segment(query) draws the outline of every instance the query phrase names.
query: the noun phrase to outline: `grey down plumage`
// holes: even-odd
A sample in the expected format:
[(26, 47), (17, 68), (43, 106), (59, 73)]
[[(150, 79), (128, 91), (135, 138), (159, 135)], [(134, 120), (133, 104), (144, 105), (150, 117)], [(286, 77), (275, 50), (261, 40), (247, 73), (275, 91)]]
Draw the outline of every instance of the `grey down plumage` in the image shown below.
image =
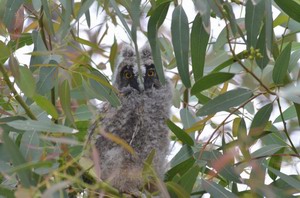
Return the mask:
[[(168, 127), (166, 126), (165, 122), (169, 117), (172, 98), (172, 87), (169, 79), (166, 80), (166, 84), (162, 85), (159, 81), (154, 66), (150, 48), (147, 46), (140, 51), (142, 79), (139, 79), (139, 73), (135, 54), (132, 48), (127, 46), (121, 51), (121, 60), (115, 71), (113, 84), (121, 93), (120, 97), (121, 105), (118, 107), (113, 107), (108, 104), (104, 105), (102, 112), (102, 117), (99, 121), (98, 127), (94, 130), (100, 135), (96, 140), (96, 147), (99, 153), (101, 173), (101, 178), (122, 192), (131, 194), (135, 194), (143, 187), (144, 183), (142, 176), (142, 172), (144, 165), (144, 161), (152, 150), (155, 149), (156, 153), (152, 163), (157, 175), (162, 179), (167, 164), (166, 159), (169, 149)], [(132, 147), (137, 156), (131, 154), (123, 147), (105, 137), (103, 133), (110, 133), (124, 140)]]

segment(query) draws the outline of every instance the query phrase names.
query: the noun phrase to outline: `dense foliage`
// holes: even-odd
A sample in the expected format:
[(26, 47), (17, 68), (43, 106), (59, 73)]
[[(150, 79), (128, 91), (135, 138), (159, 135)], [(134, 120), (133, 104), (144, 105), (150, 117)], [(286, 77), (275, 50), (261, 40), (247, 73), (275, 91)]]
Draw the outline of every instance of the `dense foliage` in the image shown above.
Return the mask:
[[(300, 0), (146, 0), (84, 0), (80, 1), (68, 0), (0, 0), (0, 136), (0, 197), (38, 197), (97, 196), (106, 194), (112, 197), (122, 196), (113, 188), (99, 180), (99, 167), (92, 165), (98, 156), (87, 138), (88, 127), (96, 116), (96, 108), (90, 103), (91, 98), (110, 102), (114, 107), (119, 105), (118, 92), (111, 84), (111, 74), (116, 63), (121, 42), (126, 39), (138, 51), (142, 40), (149, 40), (154, 60), (161, 82), (165, 81), (163, 74), (165, 70), (174, 83), (173, 116), (166, 123), (172, 132), (171, 137), (178, 152), (172, 157), (168, 171), (160, 187), (163, 197), (199, 197), (209, 194), (214, 197), (292, 197), (300, 194), (299, 159), (300, 146), (299, 142), (300, 104), (299, 71), (300, 45), (297, 34), (300, 30)], [(145, 172), (150, 172), (151, 154), (145, 166)]]

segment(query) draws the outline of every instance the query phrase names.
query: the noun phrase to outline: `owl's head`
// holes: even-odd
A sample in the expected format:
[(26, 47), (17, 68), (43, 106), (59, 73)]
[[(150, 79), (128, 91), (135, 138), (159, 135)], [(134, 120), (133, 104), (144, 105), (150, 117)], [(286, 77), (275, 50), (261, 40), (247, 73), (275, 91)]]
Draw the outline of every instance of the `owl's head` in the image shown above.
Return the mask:
[(114, 74), (114, 78), (113, 85), (117, 87), (121, 92), (124, 91), (126, 92), (133, 88), (139, 92), (150, 89), (154, 88), (158, 89), (161, 85), (157, 74), (155, 69), (155, 65), (154, 65), (150, 47), (149, 45), (145, 45), (140, 52), (141, 62), (141, 77), (139, 77), (139, 71), (136, 58), (135, 52), (132, 47), (128, 45), (124, 45), (121, 51), (120, 61), (115, 70)]

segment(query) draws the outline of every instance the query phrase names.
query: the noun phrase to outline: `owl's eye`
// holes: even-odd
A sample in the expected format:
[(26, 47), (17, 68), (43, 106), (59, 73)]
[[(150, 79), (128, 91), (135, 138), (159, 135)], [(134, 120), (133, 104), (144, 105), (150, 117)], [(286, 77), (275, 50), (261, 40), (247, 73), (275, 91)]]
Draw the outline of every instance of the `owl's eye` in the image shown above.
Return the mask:
[(133, 74), (130, 72), (126, 71), (125, 73), (124, 71), (124, 75), (126, 79), (129, 79), (133, 77)]
[(148, 70), (147, 73), (147, 75), (151, 77), (155, 76), (155, 71), (153, 70)]

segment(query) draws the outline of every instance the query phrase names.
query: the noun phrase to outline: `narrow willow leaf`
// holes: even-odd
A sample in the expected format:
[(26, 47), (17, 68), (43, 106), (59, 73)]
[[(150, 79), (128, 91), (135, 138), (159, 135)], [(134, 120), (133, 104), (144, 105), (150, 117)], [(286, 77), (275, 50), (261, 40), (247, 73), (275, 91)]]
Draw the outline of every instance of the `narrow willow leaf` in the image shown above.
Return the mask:
[(176, 196), (178, 198), (185, 198), (190, 197), (188, 193), (178, 184), (174, 182), (167, 182), (166, 185), (169, 191), (174, 193), (176, 194), (172, 196)]
[(15, 196), (15, 191), (14, 191), (11, 189), (10, 189), (7, 187), (3, 185), (0, 185), (0, 195), (4, 197), (10, 198), (14, 198)]
[(259, 0), (254, 2), (254, 1), (251, 0), (246, 2), (246, 12), (245, 21), (247, 33), (247, 48), (249, 51), (250, 47), (255, 47), (257, 42), (257, 37), (259, 33), (264, 16), (265, 10), (265, 4), (264, 0)]
[(173, 121), (167, 120), (167, 124), (170, 129), (183, 144), (188, 144), (186, 145), (192, 146), (194, 145), (194, 141), (193, 140), (187, 133), (172, 122)]
[(40, 143), (38, 134), (34, 131), (26, 131), (22, 136), (20, 146), (20, 150), (23, 155), (27, 161), (32, 161), (37, 162), (39, 161), (43, 151), (39, 149), (40, 147)]
[(75, 126), (74, 118), (73, 117), (71, 107), (70, 87), (68, 82), (66, 79), (59, 87), (59, 95), (61, 106), (67, 119)]
[[(109, 0), (111, 4), (111, 5), (115, 11), (121, 22), (128, 34), (131, 35), (131, 32), (127, 23), (125, 20), (125, 19), (118, 6), (115, 0)], [(91, 1), (94, 2), (93, 0)]]
[(183, 145), (180, 150), (172, 159), (170, 163), (171, 165), (171, 167), (173, 167), (186, 160), (193, 156), (194, 153), (192, 147), (188, 145)]
[(154, 63), (159, 79), (162, 84), (165, 84), (165, 79), (164, 75), (162, 62), (160, 50), (159, 46), (159, 42), (157, 38), (157, 33), (160, 26), (161, 26), (165, 19), (169, 8), (170, 2), (171, 1), (166, 1), (165, 3), (161, 3), (153, 12), (149, 20), (148, 25), (148, 32), (147, 36), (150, 44)]
[(268, 57), (270, 57), (273, 49), (273, 34), (274, 36), (273, 29), (273, 19), (272, 4), (272, 0), (264, 0), (265, 2), (265, 21), (264, 19), (265, 32), (266, 36), (265, 37), (265, 43), (267, 51)]
[(209, 39), (209, 34), (205, 29), (203, 26), (202, 19), (200, 15), (201, 14), (197, 14), (193, 22), (193, 24), (191, 32), (191, 51), (192, 67), (194, 75), (194, 77), (196, 81), (200, 79), (203, 75), (204, 66), (205, 64), (205, 60), (206, 50)]
[(254, 158), (268, 156), (272, 155), (281, 149), (285, 147), (285, 146), (274, 144), (270, 144), (272, 145), (268, 145), (261, 148), (257, 150), (251, 154), (252, 158)]
[(299, 193), (300, 187), (300, 183), (299, 179), (295, 179), (295, 178), (285, 174), (271, 167), (266, 166), (268, 165), (262, 164), (268, 168), (268, 170), (272, 172), (279, 177), (289, 185), (294, 188), (298, 190)]
[(299, 16), (300, 10), (300, 2), (296, 0), (288, 0), (290, 1), (282, 0), (275, 0), (276, 4), (289, 16), (293, 19), (299, 22), (300, 22), (300, 14)]
[(190, 168), (194, 165), (195, 161), (194, 157), (191, 157), (186, 160), (180, 163), (173, 167), (169, 170), (168, 171), (166, 174), (166, 176), (165, 180), (167, 181), (171, 181), (174, 177), (174, 176), (178, 174), (181, 175), (185, 174)]
[(289, 43), (280, 54), (276, 60), (273, 71), (273, 80), (276, 85), (283, 85), (284, 83), (285, 78), (287, 74), (290, 59), (292, 43)]
[(230, 109), (228, 108), (234, 107), (240, 105), (248, 100), (252, 95), (252, 91), (250, 90), (245, 89), (241, 88), (237, 88), (239, 89), (232, 90), (220, 95), (208, 102), (201, 108), (198, 110), (197, 115), (199, 116), (203, 116), (213, 114), (222, 111), (226, 111)]
[(58, 119), (58, 113), (56, 109), (53, 105), (46, 97), (39, 95), (35, 95), (33, 98), (33, 99), (38, 106), (39, 106), (55, 119)]
[(231, 79), (235, 76), (235, 74), (222, 72), (217, 72), (219, 73), (212, 73), (205, 76), (199, 79), (193, 86), (191, 90), (191, 94), (194, 95), (195, 95), (201, 92), (214, 86), (225, 82)]
[(225, 12), (226, 10), (227, 16), (228, 18), (230, 23), (229, 26), (230, 24), (230, 29), (234, 37), (236, 36), (238, 31), (237, 26), (237, 22), (235, 16), (233, 12), (232, 6), (229, 3), (225, 2), (223, 8), (224, 6)]
[(189, 30), (188, 19), (186, 14), (182, 6), (180, 5), (175, 8), (172, 15), (171, 29), (172, 39), (172, 43), (174, 48), (175, 56), (177, 64), (178, 71), (182, 81), (186, 88), (190, 88), (191, 85), (189, 73), (189, 64), (188, 60), (189, 54), (188, 56), (189, 50)]
[[(114, 91), (108, 87), (102, 85), (104, 84), (100, 83), (93, 79), (90, 79), (90, 88), (95, 91), (95, 93), (99, 94), (100, 95), (106, 99), (106, 100), (110, 102), (110, 104), (114, 107), (116, 107), (120, 105), (120, 101), (118, 97)], [(91, 73), (96, 76), (97, 76), (97, 78), (108, 83), (107, 79), (98, 71), (95, 70)]]
[(250, 136), (253, 138), (260, 136), (266, 126), (269, 121), (269, 119), (273, 109), (273, 105), (274, 104), (270, 103), (261, 108), (255, 115), (250, 128), (249, 135)]
[(195, 117), (192, 114), (188, 108), (184, 108), (180, 110), (180, 116), (184, 129), (186, 129), (192, 127), (196, 121)]
[[(44, 95), (48, 93), (55, 85), (57, 81), (58, 75), (58, 68), (56, 67), (41, 67), (39, 73), (39, 79), (37, 83), (37, 87), (36, 89), (39, 94)], [(48, 63), (51, 64), (59, 64), (55, 61), (52, 60)]]
[(192, 191), (198, 177), (199, 171), (200, 171), (200, 167), (197, 165), (194, 166), (180, 178), (179, 183), (182, 188), (183, 186), (183, 188), (186, 192), (190, 194)]
[(49, 28), (49, 32), (52, 36), (54, 34), (54, 30), (52, 20), (52, 16), (48, 5), (48, 1), (46, 0), (41, 0), (44, 12), (46, 16), (44, 16), (47, 21), (47, 25), (49, 26), (45, 26)]
[(250, 155), (248, 148), (247, 141), (248, 143), (247, 136), (247, 130), (245, 120), (242, 118), (239, 123), (238, 129), (238, 133), (237, 135), (238, 139), (239, 147), (245, 159), (250, 159), (251, 156)]
[(132, 21), (133, 21), (131, 29), (131, 34), (133, 42), (137, 42), (137, 28), (140, 24), (139, 25), (140, 21), (140, 6), (141, 0), (133, 0), (131, 4), (131, 7), (130, 12)]
[(4, 16), (3, 21), (7, 28), (13, 28), (10, 26), (14, 24), (12, 22), (15, 17), (15, 15), (18, 10), (24, 1), (25, 0), (9, 0), (7, 1), (6, 2)]
[(7, 125), (17, 129), (27, 131), (25, 130), (32, 131), (53, 132), (68, 133), (73, 133), (78, 132), (78, 131), (72, 128), (66, 127), (68, 126), (58, 125), (51, 122), (40, 121), (30, 120), (15, 120), (17, 121), (8, 122)]
[(1, 41), (0, 42), (0, 61), (3, 65), (4, 63), (7, 59), (8, 57), (9, 59), (10, 54), (10, 50), (8, 46), (6, 46), (6, 44)]
[(77, 15), (76, 20), (77, 21), (80, 19), (83, 14), (87, 13), (89, 9), (94, 2), (94, 0), (86, 0), (82, 1), (82, 3), (80, 7), (80, 9)]
[(295, 108), (297, 113), (298, 121), (299, 125), (300, 123), (300, 104), (296, 103), (294, 103)]
[(62, 5), (61, 12), (61, 23), (59, 29), (57, 33), (57, 36), (58, 34), (61, 40), (62, 40), (67, 36), (69, 31), (71, 27), (70, 23), (71, 23), (72, 16), (71, 16), (73, 12), (73, 1), (61, 1)]
[[(283, 154), (285, 150), (285, 148), (280, 149), (278, 152), (274, 153), (279, 155), (277, 155), (275, 155), (270, 158), (268, 165), (268, 167), (271, 167), (275, 169), (276, 170), (280, 171), (282, 163), (282, 159), (283, 159), (281, 155), (280, 157), (280, 154)], [(277, 175), (272, 172), (273, 171), (268, 170), (268, 174), (273, 181), (275, 181), (277, 177)]]
[(214, 182), (202, 179), (201, 181), (203, 189), (205, 189), (212, 197), (216, 197), (231, 198), (237, 198), (237, 196), (232, 193), (224, 188), (224, 187)]
[(259, 49), (260, 52), (262, 56), (262, 58), (256, 58), (256, 62), (259, 67), (263, 70), (267, 65), (269, 63), (269, 59), (267, 50), (266, 41), (266, 25), (264, 25), (260, 33), (257, 44), (256, 48)]
[[(285, 121), (292, 119), (298, 116), (297, 115), (296, 109), (294, 105), (292, 105), (283, 112), (283, 117)], [(279, 116), (274, 120), (274, 123), (282, 122), (282, 120), (281, 115), (277, 115)]]
[(235, 118), (232, 124), (232, 131), (233, 137), (237, 137), (239, 133), (239, 127), (241, 120), (241, 118)]
[(111, 71), (114, 72), (115, 64), (116, 59), (118, 54), (117, 55), (118, 51), (118, 44), (115, 36), (114, 38), (114, 42), (112, 46), (111, 47), (109, 58), (110, 68), (111, 66)]
[[(26, 163), (25, 159), (24, 158), (16, 145), (8, 135), (8, 132), (6, 131), (2, 133), (2, 137), (4, 142), (4, 145), (6, 152), (10, 153), (13, 165), (16, 166), (21, 165)], [(32, 180), (32, 174), (30, 170), (31, 169), (25, 169), (17, 171), (17, 174), (20, 179), (22, 186), (28, 188), (34, 184), (34, 183)]]
[(16, 80), (18, 86), (24, 94), (28, 97), (32, 98), (34, 96), (35, 92), (35, 86), (36, 88), (35, 80), (31, 72), (28, 68), (24, 66), (20, 66), (19, 69), (19, 70), (22, 75), (20, 75), (20, 80)]

